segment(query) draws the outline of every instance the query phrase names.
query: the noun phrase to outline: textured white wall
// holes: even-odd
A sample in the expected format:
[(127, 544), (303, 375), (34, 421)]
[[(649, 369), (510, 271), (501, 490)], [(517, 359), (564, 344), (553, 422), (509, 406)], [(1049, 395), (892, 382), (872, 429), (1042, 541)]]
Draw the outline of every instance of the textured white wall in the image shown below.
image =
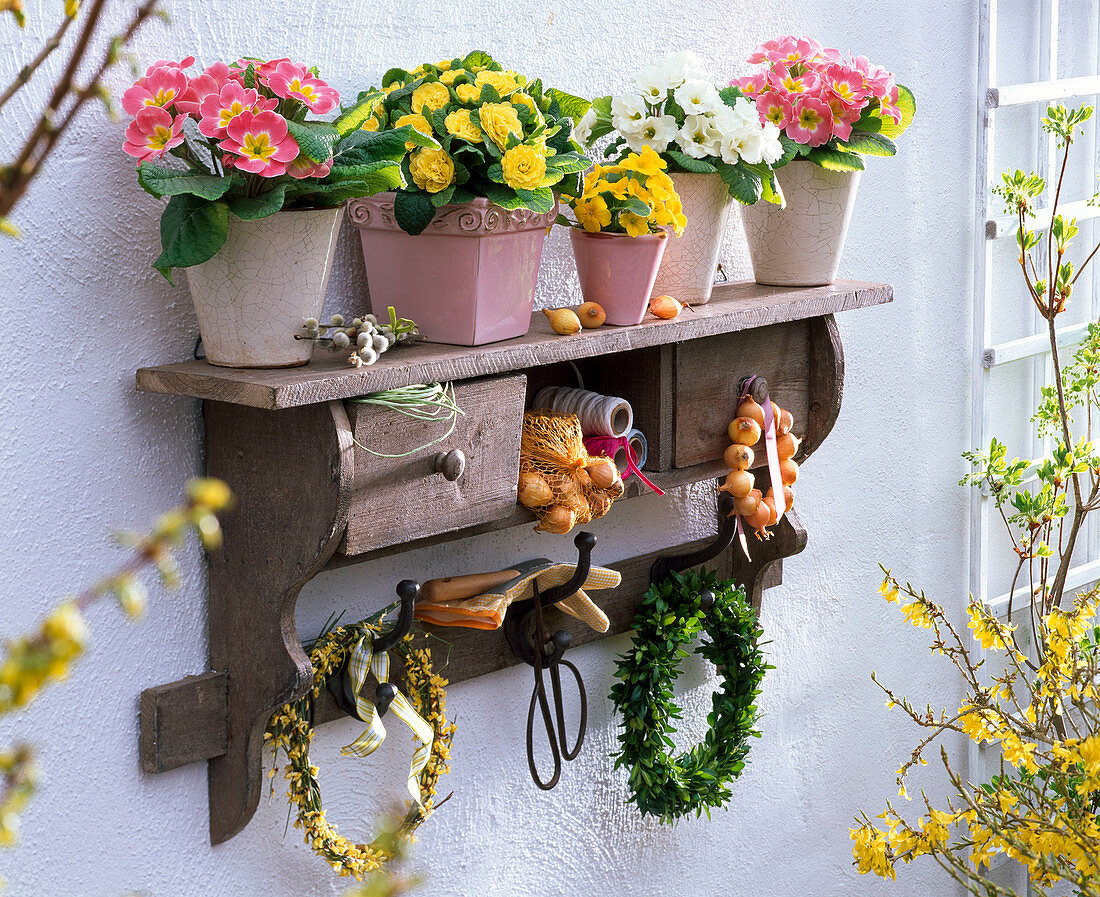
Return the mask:
[[(724, 77), (743, 71), (739, 62), (757, 41), (792, 30), (880, 60), (916, 91), (921, 110), (896, 159), (873, 161), (862, 185), (844, 264), (846, 274), (895, 283), (896, 304), (842, 316), (848, 370), (844, 408), (832, 436), (806, 467), (798, 495), (810, 546), (786, 566), (784, 586), (767, 593), (762, 615), (772, 664), (762, 697), (764, 730), (727, 811), (671, 829), (643, 820), (625, 803), (624, 779), (609, 768), (616, 727), (605, 698), (621, 637), (576, 650), (592, 702), (587, 745), (556, 791), (543, 795), (527, 778), (522, 741), (530, 672), (519, 667), (452, 688), (448, 703), (460, 720), (452, 773), (442, 786), (456, 795), (423, 830), (411, 864), (429, 875), (423, 894), (818, 895), (955, 893), (927, 863), (907, 870), (893, 887), (856, 874), (850, 864), (847, 824), (861, 807), (877, 813), (915, 736), (868, 681), (869, 670), (935, 704), (951, 702), (959, 685), (876, 595), (879, 559), (920, 580), (932, 595), (960, 609), (965, 591), (966, 498), (956, 483), (968, 434), (969, 243), (976, 34), (974, 3), (741, 0), (431, 3), (414, 0), (305, 0), (299, 3), (172, 0), (172, 27), (151, 27), (136, 47), (141, 63), (193, 53), (205, 62), (244, 53), (315, 61), (335, 86), (352, 94), (388, 68), (484, 47), (508, 65), (589, 96), (621, 88), (635, 67), (670, 50), (695, 49)], [(172, 289), (148, 265), (156, 253), (158, 207), (139, 190), (120, 148), (122, 127), (93, 111), (85, 116), (17, 212), (27, 238), (2, 244), (5, 324), (0, 334), (0, 463), (4, 473), (0, 636), (26, 630), (61, 596), (117, 560), (105, 533), (114, 526), (143, 527), (200, 467), (198, 403), (134, 393), (134, 368), (189, 357), (196, 327), (185, 285)], [(155, 777), (141, 774), (136, 752), (139, 690), (205, 669), (205, 616), (201, 567), (191, 554), (180, 593), (156, 597), (145, 621), (133, 626), (107, 606), (93, 611), (94, 646), (72, 682), (45, 695), (27, 716), (0, 722), (0, 744), (21, 736), (40, 745), (45, 781), (26, 817), (23, 846), (0, 856), (11, 894), (149, 895), (336, 894), (342, 887), (285, 826), (282, 792), (229, 844), (208, 845), (205, 768), (198, 765)], [(487, 569), (549, 549), (547, 540), (515, 531), (323, 575), (306, 589), (299, 604), (299, 629), (311, 635), (333, 608), (364, 612), (388, 602), (396, 579)], [(336, 750), (357, 732), (340, 722), (323, 729), (316, 742), (329, 814), (347, 833), (365, 835), (376, 807), (400, 796), (409, 743), (401, 731), (370, 761), (340, 760)], [(599, 560), (612, 560), (683, 540), (709, 521), (695, 493), (642, 499), (597, 525)], [(541, 302), (578, 301), (567, 241), (559, 232), (550, 242), (539, 294)], [(330, 298), (343, 311), (362, 301), (362, 262), (346, 232)], [(706, 669), (692, 664), (681, 679), (688, 721), (681, 743), (698, 734), (710, 689)], [(5, 152), (47, 87), (45, 76), (6, 113), (0, 144)], [(0, 39), (0, 72), (12, 73), (44, 28), (32, 23), (23, 46), (6, 26)], [(747, 271), (734, 234), (728, 258), (734, 270)]]

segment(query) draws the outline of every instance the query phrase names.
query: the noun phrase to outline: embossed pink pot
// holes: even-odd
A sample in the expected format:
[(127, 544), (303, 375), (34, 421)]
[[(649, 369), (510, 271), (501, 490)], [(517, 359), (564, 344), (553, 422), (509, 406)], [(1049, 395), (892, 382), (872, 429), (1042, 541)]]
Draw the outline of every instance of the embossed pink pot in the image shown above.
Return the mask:
[(670, 295), (682, 302), (694, 305), (709, 303), (715, 280), (719, 254), (728, 218), (735, 200), (731, 197), (725, 184), (717, 173), (708, 174), (675, 172), (670, 175), (682, 204), (687, 223), (683, 234), (668, 245), (651, 295)]
[(320, 316), (344, 210), (342, 206), (331, 209), (283, 211), (259, 220), (242, 220), (230, 215), (228, 236), (221, 250), (209, 261), (186, 269), (208, 363), (220, 366), (247, 368), (295, 367), (309, 362), (314, 342), (294, 339), (306, 318)]
[(400, 229), (393, 215), (393, 193), (353, 200), (348, 206), (351, 220), (360, 231), (373, 313), (383, 316), (392, 305), (398, 315), (414, 320), (429, 341), (460, 345), (480, 345), (524, 335), (529, 329), (541, 255), (546, 233), (556, 216), (557, 208), (541, 214), (526, 210), (507, 211), (480, 197), (467, 204), (441, 206), (427, 230), (412, 237)]
[(756, 282), (769, 285), (792, 286), (819, 286), (833, 283), (836, 277), (861, 173), (831, 171), (802, 160), (792, 162), (775, 172), (787, 202), (784, 209), (763, 201), (742, 208), (742, 217)]
[(665, 232), (634, 237), (621, 234), (593, 233), (570, 227), (570, 234), (584, 300), (598, 303), (606, 312), (606, 324), (633, 325), (641, 322), (646, 312), (656, 276), (669, 239)]

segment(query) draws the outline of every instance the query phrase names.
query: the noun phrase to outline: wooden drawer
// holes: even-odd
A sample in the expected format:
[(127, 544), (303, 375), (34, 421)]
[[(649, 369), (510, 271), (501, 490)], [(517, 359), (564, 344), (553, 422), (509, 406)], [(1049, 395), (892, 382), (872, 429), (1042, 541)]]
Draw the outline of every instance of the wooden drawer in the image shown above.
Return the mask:
[[(350, 510), (343, 552), (353, 555), (505, 517), (515, 511), (526, 376), (515, 375), (460, 382), (455, 387), (456, 401), (463, 411), (450, 437), (403, 459), (376, 456), (357, 445), (354, 450), (354, 474)], [(354, 403), (345, 404), (356, 441), (380, 453), (400, 454), (441, 434), (449, 424), (426, 424), (391, 410)], [(433, 460), (438, 453), (463, 452), (465, 469), (453, 482), (434, 470)]]
[[(811, 384), (810, 321), (797, 321), (699, 339), (676, 346), (674, 466), (680, 468), (720, 459), (730, 443), (726, 429), (736, 410), (741, 377), (754, 374), (766, 377), (772, 398), (795, 417), (794, 433), (802, 437), (810, 426)], [(764, 452), (758, 450), (754, 466), (765, 464)]]

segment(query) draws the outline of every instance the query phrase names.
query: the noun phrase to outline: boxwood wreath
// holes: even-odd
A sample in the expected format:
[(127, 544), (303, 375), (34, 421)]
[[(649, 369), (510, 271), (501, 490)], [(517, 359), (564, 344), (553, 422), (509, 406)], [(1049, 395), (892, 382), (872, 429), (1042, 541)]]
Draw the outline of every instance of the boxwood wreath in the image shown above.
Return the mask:
[[(758, 737), (756, 697), (767, 668), (757, 642), (761, 634), (756, 615), (741, 590), (708, 570), (673, 573), (645, 592), (632, 627), (637, 631), (631, 649), (618, 659), (617, 678), (609, 696), (624, 720), (615, 766), (629, 769), (630, 798), (643, 815), (654, 815), (669, 824), (692, 812), (697, 816), (723, 804), (731, 797), (729, 782), (741, 774), (749, 748), (748, 738)], [(701, 632), (710, 637), (694, 651), (716, 666), (721, 683), (712, 698), (712, 711), (708, 716), (709, 728), (702, 742), (675, 757), (671, 735), (676, 731), (672, 721), (682, 718), (673, 691), (680, 661), (689, 655), (688, 647)], [(712, 608), (703, 611), (699, 596), (708, 590), (716, 597)]]
[(314, 734), (312, 706), (331, 676), (338, 674), (344, 661), (362, 637), (378, 632), (381, 628), (376, 618), (332, 629), (321, 636), (309, 652), (314, 671), (311, 691), (299, 701), (285, 705), (273, 715), (265, 736), (274, 746), (276, 765), (270, 775), (275, 776), (280, 749), (289, 760), (284, 774), (289, 783), (287, 795), (297, 814), (294, 826), (303, 830), (305, 843), (316, 853), (325, 859), (339, 875), (360, 879), (366, 874), (379, 870), (393, 855), (393, 837), (408, 838), (431, 813), (438, 779), (449, 770), (448, 762), (455, 726), (448, 723), (445, 714), (445, 689), (448, 682), (433, 671), (430, 649), (413, 649), (408, 638), (391, 650), (404, 660), (405, 693), (415, 709), (432, 727), (434, 734), (428, 761), (418, 779), (423, 806), (411, 801), (397, 831), (384, 832), (368, 844), (353, 843), (325, 819), (316, 767), (310, 763), (309, 748)]

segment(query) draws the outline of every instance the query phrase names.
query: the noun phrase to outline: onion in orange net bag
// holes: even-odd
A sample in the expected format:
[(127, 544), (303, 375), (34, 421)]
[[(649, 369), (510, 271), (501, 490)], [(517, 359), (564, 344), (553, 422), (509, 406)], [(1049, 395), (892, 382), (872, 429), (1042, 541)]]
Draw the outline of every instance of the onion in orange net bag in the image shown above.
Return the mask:
[(621, 477), (613, 461), (605, 457), (591, 457), (585, 449), (580, 423), (576, 415), (535, 410), (525, 413), (522, 436), (518, 501), (536, 514), (540, 520), (535, 530), (556, 534), (565, 534), (577, 525), (587, 523), (606, 514), (614, 500), (623, 494), (624, 489)]

